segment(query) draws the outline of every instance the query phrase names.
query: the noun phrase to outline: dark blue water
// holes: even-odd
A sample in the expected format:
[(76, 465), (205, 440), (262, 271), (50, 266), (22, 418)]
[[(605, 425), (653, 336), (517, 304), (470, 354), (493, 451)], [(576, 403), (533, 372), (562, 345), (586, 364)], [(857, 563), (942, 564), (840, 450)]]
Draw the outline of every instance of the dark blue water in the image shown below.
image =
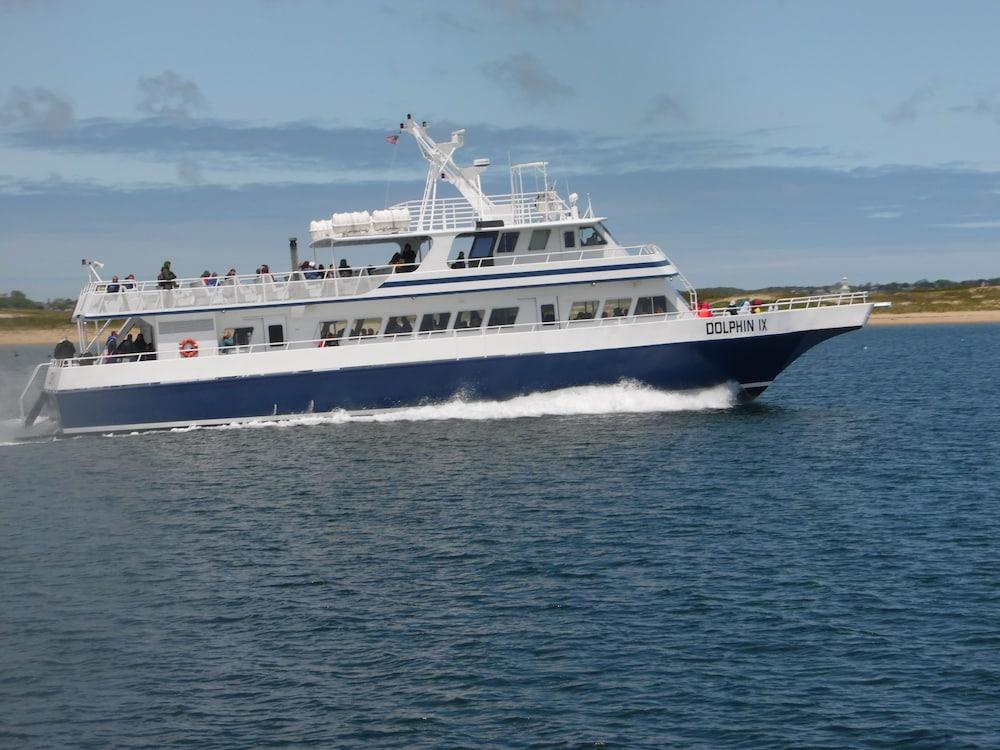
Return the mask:
[[(739, 407), (638, 396), (628, 414), (591, 414), (622, 395), (589, 393), (549, 403), (547, 416), (515, 418), (500, 407), (467, 408), (477, 419), (432, 420), (419, 411), (398, 422), (336, 421), (288, 426), (103, 437), (0, 446), (0, 746), (17, 748), (472, 747), (998, 747), (1000, 739), (1000, 325), (879, 328), (834, 339), (806, 355), (756, 404)], [(1, 349), (4, 378), (19, 378), (36, 351)]]

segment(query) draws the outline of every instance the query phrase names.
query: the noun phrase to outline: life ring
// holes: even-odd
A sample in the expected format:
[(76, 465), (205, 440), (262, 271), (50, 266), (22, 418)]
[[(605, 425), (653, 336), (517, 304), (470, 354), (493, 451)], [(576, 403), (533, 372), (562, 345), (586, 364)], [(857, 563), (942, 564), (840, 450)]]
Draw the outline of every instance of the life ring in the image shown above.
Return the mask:
[(179, 341), (179, 350), (182, 358), (190, 358), (198, 356), (198, 345), (196, 341), (190, 338)]

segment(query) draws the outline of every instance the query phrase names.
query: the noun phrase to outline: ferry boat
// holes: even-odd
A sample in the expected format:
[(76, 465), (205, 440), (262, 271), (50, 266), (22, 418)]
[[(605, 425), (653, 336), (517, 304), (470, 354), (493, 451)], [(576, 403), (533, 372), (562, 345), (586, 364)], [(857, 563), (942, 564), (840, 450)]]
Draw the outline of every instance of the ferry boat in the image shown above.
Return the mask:
[[(172, 272), (150, 280), (103, 280), (93, 262), (72, 317), (78, 328), (78, 351), (38, 366), (20, 398), (25, 426), (46, 412), (63, 434), (137, 430), (277, 419), (336, 410), (372, 412), (463, 397), (496, 399), (587, 384), (611, 384), (625, 380), (669, 390), (698, 389), (728, 383), (745, 400), (759, 396), (792, 361), (818, 342), (865, 325), (874, 306), (863, 292), (780, 299), (748, 310), (714, 309), (698, 301), (695, 290), (668, 256), (655, 244), (621, 246), (602, 217), (580, 205), (576, 193), (562, 197), (549, 181), (547, 161), (510, 165), (510, 193), (488, 196), (481, 185), (488, 158), (461, 168), (453, 157), (464, 144), (464, 130), (455, 130), (447, 141), (434, 142), (423, 124), (408, 116), (390, 142), (412, 135), (428, 167), (422, 198), (380, 210), (338, 212), (309, 224), (313, 261), (299, 263), (297, 241), (290, 240), (290, 271), (277, 273), (264, 266), (253, 274), (175, 278)], [(457, 189), (457, 197), (438, 197), (445, 182)], [(140, 334), (144, 345), (122, 345)]]

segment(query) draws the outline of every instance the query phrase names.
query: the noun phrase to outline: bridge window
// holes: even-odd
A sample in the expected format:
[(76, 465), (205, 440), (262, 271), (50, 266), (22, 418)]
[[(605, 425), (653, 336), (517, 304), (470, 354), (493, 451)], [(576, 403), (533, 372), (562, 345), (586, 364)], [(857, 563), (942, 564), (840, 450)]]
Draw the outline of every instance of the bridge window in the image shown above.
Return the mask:
[(547, 229), (539, 229), (533, 231), (529, 243), (528, 252), (540, 252), (545, 250), (547, 246), (551, 230)]
[(570, 320), (579, 320), (594, 319), (598, 308), (598, 300), (592, 300), (590, 301), (577, 301), (572, 304), (569, 317)]
[(493, 308), (488, 322), (488, 327), (514, 325), (516, 320), (519, 309), (518, 307), (508, 307), (506, 308)]
[(451, 314), (449, 311), (442, 313), (431, 313), (423, 315), (420, 326), (420, 332), (434, 331), (438, 331), (447, 329)]
[(514, 252), (517, 241), (519, 236), (519, 232), (505, 232), (500, 235), (500, 239), (497, 246), (496, 251), (498, 253), (509, 253)]
[(580, 228), (580, 242), (581, 246), (590, 246), (603, 245), (607, 244), (607, 241), (596, 228), (592, 226)]
[(602, 318), (619, 317), (627, 316), (631, 305), (631, 298), (608, 298), (605, 302), (602, 314)]
[(481, 328), (485, 311), (483, 310), (470, 310), (468, 311), (461, 311), (457, 313), (454, 325), (454, 329)]
[(416, 320), (416, 315), (405, 315), (403, 316), (393, 316), (389, 317), (384, 333), (387, 335), (404, 334), (413, 333)]
[(350, 333), (350, 337), (374, 336), (378, 335), (381, 328), (381, 316), (376, 318), (360, 319), (355, 319)]
[(667, 312), (666, 296), (653, 296), (651, 297), (642, 297), (638, 298), (636, 305), (635, 315), (659, 314)]
[(569, 230), (563, 232), (564, 238), (564, 248), (571, 248), (575, 247), (575, 233), (573, 230)]

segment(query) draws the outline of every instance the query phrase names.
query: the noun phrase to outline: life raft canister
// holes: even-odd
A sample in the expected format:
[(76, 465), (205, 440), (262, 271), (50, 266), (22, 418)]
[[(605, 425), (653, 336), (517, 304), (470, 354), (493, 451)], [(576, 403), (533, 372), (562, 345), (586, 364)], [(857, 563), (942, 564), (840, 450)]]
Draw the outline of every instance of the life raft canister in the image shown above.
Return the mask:
[(179, 341), (179, 349), (181, 357), (186, 358), (196, 357), (198, 354), (198, 345), (196, 341), (190, 338)]

